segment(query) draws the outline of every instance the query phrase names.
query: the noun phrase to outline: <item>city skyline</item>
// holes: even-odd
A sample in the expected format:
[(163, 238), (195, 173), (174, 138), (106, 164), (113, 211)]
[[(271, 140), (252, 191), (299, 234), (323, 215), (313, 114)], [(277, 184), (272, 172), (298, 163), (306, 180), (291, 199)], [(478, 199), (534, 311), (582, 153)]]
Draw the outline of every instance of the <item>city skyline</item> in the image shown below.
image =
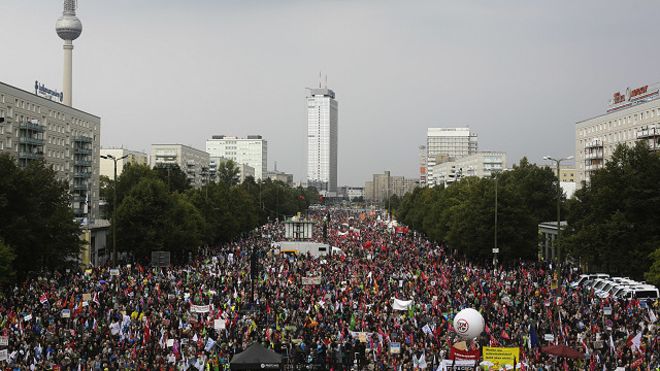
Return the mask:
[[(543, 163), (542, 155), (574, 155), (576, 122), (605, 113), (611, 93), (660, 80), (655, 62), (660, 54), (653, 42), (654, 9), (660, 10), (657, 4), (645, 5), (609, 2), (530, 4), (510, 0), (496, 5), (455, 4), (420, 1), (402, 3), (365, 1), (355, 3), (338, 1), (258, 3), (254, 2), (200, 1), (193, 4), (171, 1), (133, 3), (123, 0), (107, 4), (81, 2), (77, 13), (85, 23), (85, 31), (76, 42), (73, 88), (76, 108), (102, 116), (101, 144), (147, 151), (151, 143), (176, 142), (203, 148), (204, 141), (215, 132), (229, 132), (241, 137), (258, 131), (270, 141), (268, 169), (272, 169), (274, 160), (299, 180), (305, 179), (305, 114), (304, 91), (321, 69), (342, 98), (342, 132), (339, 144), (339, 184), (360, 185), (371, 174), (387, 170), (413, 178), (418, 170), (418, 146), (424, 143), (426, 128), (468, 126), (480, 135), (480, 147), (508, 152), (511, 165), (526, 154), (532, 162)], [(62, 75), (62, 42), (53, 31), (54, 19), (62, 13), (61, 2), (7, 0), (3, 8), (7, 29), (21, 29), (21, 37), (7, 37), (4, 46), (11, 51), (1, 64), (0, 80), (29, 91), (36, 79), (61, 92)], [(620, 30), (635, 30), (635, 38)], [(634, 58), (635, 69), (626, 68)], [(617, 52), (612, 54), (611, 45), (617, 45)], [(327, 43), (315, 43), (321, 37)]]

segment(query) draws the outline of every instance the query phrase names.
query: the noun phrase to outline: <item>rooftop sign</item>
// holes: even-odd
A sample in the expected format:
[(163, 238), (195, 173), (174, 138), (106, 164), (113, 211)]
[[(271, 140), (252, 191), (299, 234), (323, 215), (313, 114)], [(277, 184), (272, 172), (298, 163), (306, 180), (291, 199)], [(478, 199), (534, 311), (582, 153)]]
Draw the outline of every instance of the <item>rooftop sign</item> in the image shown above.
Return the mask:
[(626, 89), (625, 93), (617, 92), (614, 93), (609, 105), (608, 113), (633, 106), (657, 98), (659, 93), (658, 85), (654, 86), (645, 85), (633, 89), (629, 88)]
[(54, 98), (60, 102), (64, 101), (63, 100), (63, 92), (58, 92), (55, 90), (50, 89), (47, 87), (42, 83), (41, 84), (37, 81), (35, 81), (35, 94), (51, 100)]

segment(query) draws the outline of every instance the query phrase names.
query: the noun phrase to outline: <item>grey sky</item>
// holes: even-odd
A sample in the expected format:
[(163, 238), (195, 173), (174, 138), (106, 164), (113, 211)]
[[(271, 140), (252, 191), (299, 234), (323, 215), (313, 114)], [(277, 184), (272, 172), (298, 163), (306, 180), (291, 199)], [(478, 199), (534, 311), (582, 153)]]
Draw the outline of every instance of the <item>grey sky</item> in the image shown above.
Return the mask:
[[(269, 142), (269, 169), (277, 161), (279, 170), (293, 172), (298, 180), (305, 176), (306, 87), (317, 85), (319, 70), (328, 75), (328, 86), (336, 92), (339, 103), (339, 184), (360, 185), (373, 173), (391, 169), (393, 174), (416, 176), (418, 165), (417, 146), (425, 142), (426, 127), (469, 126), (478, 132), (480, 150), (506, 150), (512, 163), (524, 155), (539, 163), (544, 154), (563, 156), (574, 154), (574, 122), (604, 113), (612, 92), (660, 80), (660, 49), (657, 42), (660, 1), (491, 1), (283, 0), (183, 1), (161, 0), (81, 0), (78, 11), (84, 29), (81, 37), (74, 42), (73, 106), (102, 116), (102, 145), (147, 150), (152, 142), (178, 142), (204, 149), (205, 140), (213, 134), (239, 135), (262, 134)], [(60, 90), (62, 82), (62, 42), (54, 32), (54, 24), (63, 9), (61, 0), (1, 0), (3, 54), (0, 60), (0, 80), (30, 91), (36, 79)]]

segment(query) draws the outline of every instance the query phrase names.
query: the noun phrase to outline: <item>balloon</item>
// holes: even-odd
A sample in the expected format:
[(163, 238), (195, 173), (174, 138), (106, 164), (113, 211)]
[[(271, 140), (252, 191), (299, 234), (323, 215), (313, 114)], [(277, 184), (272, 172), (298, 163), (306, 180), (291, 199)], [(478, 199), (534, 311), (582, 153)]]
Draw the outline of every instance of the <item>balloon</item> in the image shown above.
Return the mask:
[(476, 310), (471, 308), (467, 308), (460, 311), (454, 318), (453, 324), (456, 332), (463, 339), (473, 339), (479, 336), (484, 329), (485, 323), (483, 316)]

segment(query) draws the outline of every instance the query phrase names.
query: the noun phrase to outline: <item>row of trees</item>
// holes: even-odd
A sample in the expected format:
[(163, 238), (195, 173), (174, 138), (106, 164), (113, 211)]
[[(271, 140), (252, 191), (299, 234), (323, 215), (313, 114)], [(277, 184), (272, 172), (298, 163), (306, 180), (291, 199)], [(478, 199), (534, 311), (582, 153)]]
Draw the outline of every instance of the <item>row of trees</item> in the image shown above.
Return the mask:
[(74, 266), (81, 246), (79, 225), (74, 220), (74, 215), (70, 203), (68, 184), (57, 180), (55, 172), (42, 161), (31, 162), (24, 169), (18, 166), (13, 158), (3, 153), (0, 157), (0, 284), (4, 285), (17, 279), (22, 279), (32, 271), (50, 270), (67, 266)]
[[(565, 255), (586, 266), (589, 271), (599, 271), (628, 276), (660, 284), (660, 186), (660, 155), (649, 150), (646, 143), (641, 142), (633, 147), (622, 145), (617, 148), (603, 169), (596, 171), (588, 184), (583, 185), (570, 200), (561, 199), (562, 215), (566, 216), (568, 226), (558, 243)], [(448, 246), (477, 261), (491, 260), (495, 236), (495, 187), (498, 191), (498, 212), (497, 239), (501, 260), (536, 259), (538, 240), (537, 223), (556, 220), (556, 176), (550, 168), (535, 166), (524, 159), (511, 170), (490, 178), (465, 178), (450, 187), (419, 188), (404, 197), (395, 208), (401, 221), (437, 241), (446, 242)], [(398, 204), (395, 198), (391, 204)]]
[(495, 177), (487, 178), (467, 177), (448, 187), (419, 188), (403, 197), (396, 211), (399, 220), (417, 230), (422, 232), (435, 241), (446, 242), (449, 247), (476, 261), (488, 261), (492, 259), (492, 249), (495, 244), (495, 193), (497, 187), (497, 245), (500, 250), (500, 260), (509, 261), (520, 258), (529, 259), (535, 258), (537, 253), (537, 227), (539, 222), (555, 219), (557, 197), (555, 177), (551, 169), (530, 164), (525, 157), (510, 171), (500, 173)]
[[(280, 219), (307, 210), (310, 204), (318, 200), (319, 196), (315, 189), (292, 188), (281, 182), (268, 180), (256, 182), (250, 177), (238, 185), (238, 167), (229, 160), (219, 167), (216, 180), (194, 190), (190, 185), (184, 172), (176, 166), (158, 166), (152, 169), (144, 165), (126, 165), (116, 183), (106, 178), (102, 180), (102, 198), (112, 200), (115, 186), (117, 190), (117, 202), (116, 219), (118, 251), (127, 253), (140, 261), (146, 261), (152, 251), (161, 250), (169, 251), (174, 262), (182, 262), (204, 245), (215, 245), (232, 240), (269, 220)], [(110, 217), (115, 206), (109, 201), (106, 212)]]
[(644, 272), (647, 280), (660, 285), (660, 156), (650, 150), (645, 142), (639, 142), (635, 147), (621, 146), (617, 147), (611, 158), (602, 169), (595, 172), (589, 183), (576, 192), (574, 197), (568, 201), (568, 230), (560, 242), (562, 246), (592, 270), (602, 271), (642, 279)]

